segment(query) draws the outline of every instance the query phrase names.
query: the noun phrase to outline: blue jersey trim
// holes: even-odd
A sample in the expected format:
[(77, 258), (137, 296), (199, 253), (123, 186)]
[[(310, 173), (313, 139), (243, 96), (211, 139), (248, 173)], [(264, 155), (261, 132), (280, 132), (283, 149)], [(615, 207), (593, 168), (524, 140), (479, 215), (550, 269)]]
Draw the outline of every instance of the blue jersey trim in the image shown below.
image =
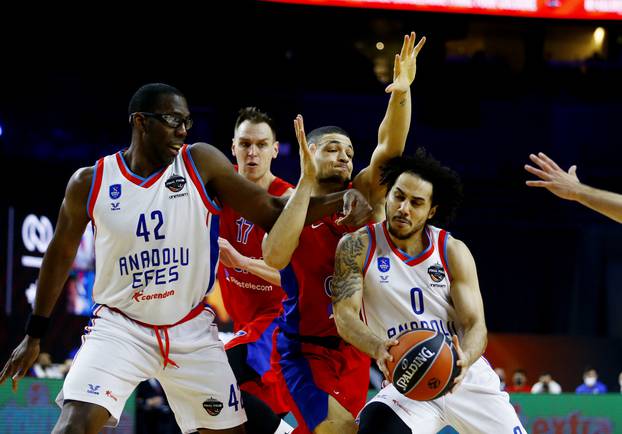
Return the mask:
[(118, 152), (118, 153), (122, 162), (122, 163), (127, 171), (129, 173), (133, 176), (143, 181), (145, 181), (145, 178), (138, 175), (131, 171), (127, 164), (126, 164), (125, 160), (123, 156), (123, 152), (121, 151)]
[(372, 241), (373, 233), (372, 235), (369, 225), (366, 229), (369, 237), (369, 240), (368, 247), (365, 259), (363, 265), (362, 270), (365, 270), (371, 259), (371, 250), (373, 243), (373, 239)]
[[(97, 176), (97, 166), (98, 168), (97, 162), (94, 167), (95, 167), (95, 169), (93, 173), (93, 177), (86, 204), (86, 208), (87, 214), (91, 220), (93, 220), (93, 216), (91, 214), (89, 210), (89, 208), (94, 187)], [(103, 162), (102, 164), (102, 171), (103, 169)], [(103, 177), (102, 175), (102, 179), (103, 181)]]
[(210, 278), (207, 290), (208, 294), (210, 292), (213, 286), (215, 280), (216, 274), (216, 267), (218, 262), (219, 256), (218, 238), (219, 236), (219, 216), (214, 214), (210, 214)]
[(213, 200), (212, 199), (205, 188), (205, 184), (200, 175), (200, 174), (197, 169), (191, 154), (190, 149), (191, 148), (188, 148), (186, 153), (188, 157), (195, 174), (200, 182), (201, 186), (202, 189), (205, 194), (206, 197), (210, 203), (217, 211), (221, 211), (221, 207)]
[(283, 311), (279, 321), (279, 327), (287, 333), (294, 334), (299, 334), (300, 322), (300, 315), (298, 307), (299, 288), (295, 273), (291, 264), (280, 271), (281, 281), (281, 286), (288, 297), (282, 301)]

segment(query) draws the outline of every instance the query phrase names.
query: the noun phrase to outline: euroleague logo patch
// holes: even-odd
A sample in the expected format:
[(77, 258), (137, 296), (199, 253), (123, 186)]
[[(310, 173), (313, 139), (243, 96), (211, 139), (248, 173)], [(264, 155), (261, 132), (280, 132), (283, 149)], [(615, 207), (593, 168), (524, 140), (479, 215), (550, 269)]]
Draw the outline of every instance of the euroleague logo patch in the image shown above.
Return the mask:
[(173, 175), (166, 180), (165, 186), (171, 191), (175, 193), (181, 191), (184, 187), (186, 183), (186, 180), (182, 176), (173, 174)]
[(430, 266), (427, 270), (428, 273), (430, 277), (433, 281), (437, 283), (442, 281), (445, 277), (445, 273), (444, 269), (441, 264), (437, 264)]
[(224, 406), (222, 402), (217, 400), (212, 397), (209, 398), (203, 402), (203, 407), (210, 416), (217, 416), (222, 410)]

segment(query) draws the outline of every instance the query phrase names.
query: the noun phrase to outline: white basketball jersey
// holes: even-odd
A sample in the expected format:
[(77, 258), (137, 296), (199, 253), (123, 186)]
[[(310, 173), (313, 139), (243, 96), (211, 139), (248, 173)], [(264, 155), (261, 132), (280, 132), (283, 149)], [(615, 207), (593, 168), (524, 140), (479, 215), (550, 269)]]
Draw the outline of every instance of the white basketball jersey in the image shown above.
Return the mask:
[(399, 249), (390, 238), (386, 222), (367, 226), (370, 243), (363, 269), (364, 281), (362, 315), (365, 322), (376, 335), (385, 338), (393, 338), (405, 331), (423, 328), (436, 330), (448, 336), (456, 333), (460, 339), (463, 333), (460, 325), (456, 319), (455, 311), (450, 295), (450, 277), (446, 257), (446, 243), (449, 234), (444, 230), (428, 225), (424, 230), (423, 236), (428, 240), (427, 248), (416, 257), (412, 257)]
[(215, 266), (218, 260), (218, 213), (221, 209), (209, 198), (186, 145), (184, 145), (172, 164), (145, 179), (131, 172), (120, 152), (101, 159), (97, 162), (87, 206), (87, 210), (95, 228), (96, 275), (93, 292), (94, 302), (118, 309), (131, 318), (152, 325), (171, 325), (179, 321), (201, 302), (204, 296), (211, 288), (215, 279)]

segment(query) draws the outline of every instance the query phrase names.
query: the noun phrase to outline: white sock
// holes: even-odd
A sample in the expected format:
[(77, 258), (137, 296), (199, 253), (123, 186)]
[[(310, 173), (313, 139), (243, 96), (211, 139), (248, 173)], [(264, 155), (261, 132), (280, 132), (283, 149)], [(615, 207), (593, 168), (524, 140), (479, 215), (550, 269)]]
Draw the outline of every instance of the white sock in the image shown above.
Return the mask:
[(289, 434), (293, 431), (293, 427), (289, 425), (286, 421), (282, 419), (277, 429), (274, 433), (275, 434)]

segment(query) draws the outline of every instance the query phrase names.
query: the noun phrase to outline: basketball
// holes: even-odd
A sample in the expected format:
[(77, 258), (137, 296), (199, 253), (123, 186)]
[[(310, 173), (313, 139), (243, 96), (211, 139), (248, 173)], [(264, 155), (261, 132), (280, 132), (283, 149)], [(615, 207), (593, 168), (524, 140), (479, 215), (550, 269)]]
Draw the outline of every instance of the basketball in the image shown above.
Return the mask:
[(458, 356), (455, 348), (450, 338), (434, 330), (421, 329), (407, 332), (397, 337), (399, 344), (391, 347), (389, 351), (393, 357), (393, 361), (388, 361), (387, 366), (390, 376), (390, 380), (399, 392), (411, 399), (419, 401), (426, 401), (435, 399), (440, 397), (449, 391), (453, 385), (453, 381), (460, 371), (461, 367), (457, 366)]

